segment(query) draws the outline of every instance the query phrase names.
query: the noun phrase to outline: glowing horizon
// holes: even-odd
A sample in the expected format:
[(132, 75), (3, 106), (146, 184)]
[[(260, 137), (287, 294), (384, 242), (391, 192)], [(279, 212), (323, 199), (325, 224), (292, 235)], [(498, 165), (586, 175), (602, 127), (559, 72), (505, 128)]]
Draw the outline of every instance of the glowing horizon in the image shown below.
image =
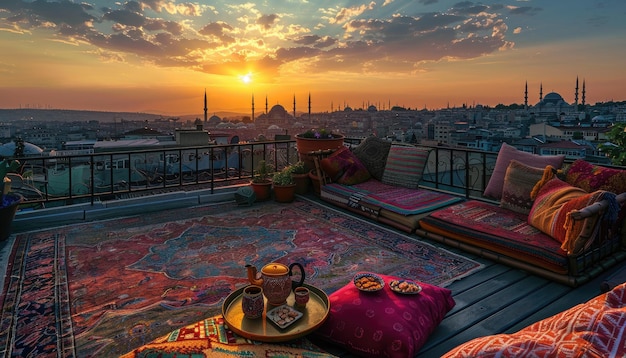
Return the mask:
[(202, 112), (205, 88), (209, 112), (250, 112), (251, 96), (255, 95), (257, 108), (279, 104), (291, 110), (295, 95), (298, 111), (307, 111), (309, 93), (313, 112), (322, 112), (347, 106), (359, 108), (364, 104), (432, 109), (463, 105), (488, 105), (524, 103), (524, 84), (528, 82), (528, 104), (539, 102), (539, 86), (543, 84), (543, 93), (556, 92), (573, 104), (576, 79), (586, 84), (586, 104), (626, 99), (626, 80), (621, 59), (626, 58), (626, 28), (620, 19), (626, 12), (626, 2), (594, 3), (582, 0), (568, 2), (568, 6), (535, 0), (479, 3), (438, 0), (363, 2), (312, 2), (303, 0), (291, 5), (271, 0), (262, 4), (227, 1), (198, 1), (193, 3), (168, 0), (111, 4), (102, 0), (90, 0), (80, 3), (17, 0), (0, 6), (0, 108), (44, 108), (144, 112), (182, 115)]

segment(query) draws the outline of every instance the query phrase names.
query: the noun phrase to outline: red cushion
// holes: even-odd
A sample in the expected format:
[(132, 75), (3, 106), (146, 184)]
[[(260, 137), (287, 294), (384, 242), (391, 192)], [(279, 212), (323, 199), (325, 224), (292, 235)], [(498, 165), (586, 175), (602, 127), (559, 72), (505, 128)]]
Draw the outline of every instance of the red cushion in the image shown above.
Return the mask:
[(348, 147), (342, 147), (326, 158), (325, 158), (320, 161), (320, 165), (323, 171), (334, 181), (341, 184), (350, 185), (361, 183), (371, 178), (371, 176), (367, 169)]
[(588, 192), (600, 190), (606, 190), (618, 194), (626, 192), (626, 170), (622, 170), (594, 165), (581, 159), (574, 161), (567, 171), (566, 176), (566, 181), (570, 184), (583, 189)]
[(448, 289), (421, 283), (422, 291), (415, 295), (395, 294), (389, 287), (389, 281), (401, 278), (379, 274), (385, 281), (385, 287), (379, 292), (363, 292), (358, 290), (352, 282), (330, 295), (330, 315), (316, 334), (326, 340), (339, 345), (351, 352), (363, 357), (411, 357), (418, 352), (455, 303)]

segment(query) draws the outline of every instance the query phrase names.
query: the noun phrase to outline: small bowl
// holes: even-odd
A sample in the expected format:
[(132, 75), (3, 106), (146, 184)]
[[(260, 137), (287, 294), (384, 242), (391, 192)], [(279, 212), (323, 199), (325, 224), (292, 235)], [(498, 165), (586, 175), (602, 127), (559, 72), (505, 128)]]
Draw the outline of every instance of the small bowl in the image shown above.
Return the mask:
[(384, 280), (379, 276), (375, 274), (371, 273), (360, 273), (355, 275), (353, 281), (354, 285), (360, 290), (366, 292), (374, 292), (379, 291), (383, 289), (385, 284)]
[(410, 295), (418, 294), (422, 291), (422, 287), (413, 281), (409, 280), (393, 280), (389, 282), (389, 286), (391, 290), (399, 294), (403, 294)]

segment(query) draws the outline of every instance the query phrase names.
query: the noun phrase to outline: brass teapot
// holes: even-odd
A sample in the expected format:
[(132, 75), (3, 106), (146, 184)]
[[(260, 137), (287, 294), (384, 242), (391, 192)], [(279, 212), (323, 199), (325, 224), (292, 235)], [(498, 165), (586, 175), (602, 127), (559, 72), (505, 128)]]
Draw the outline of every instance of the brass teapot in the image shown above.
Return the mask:
[[(276, 306), (285, 304), (287, 298), (290, 294), (291, 290), (303, 285), (305, 277), (305, 272), (303, 266), (298, 263), (293, 263), (289, 266), (279, 263), (272, 262), (262, 267), (260, 277), (257, 277), (257, 268), (252, 265), (246, 265), (248, 278), (251, 284), (261, 286), (269, 304)], [(293, 266), (298, 266), (301, 273), (300, 281), (296, 282), (291, 280)]]

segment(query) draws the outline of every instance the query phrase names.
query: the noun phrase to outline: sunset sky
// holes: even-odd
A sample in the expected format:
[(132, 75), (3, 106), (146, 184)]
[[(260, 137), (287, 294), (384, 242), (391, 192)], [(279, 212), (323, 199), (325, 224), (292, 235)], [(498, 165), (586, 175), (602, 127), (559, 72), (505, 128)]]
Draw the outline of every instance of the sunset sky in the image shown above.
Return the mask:
[(202, 113), (205, 89), (210, 113), (225, 111), (249, 112), (253, 95), (257, 114), (264, 111), (266, 97), (270, 107), (279, 103), (291, 111), (295, 95), (298, 111), (306, 111), (309, 93), (313, 112), (372, 104), (382, 109), (390, 105), (432, 109), (459, 105), (524, 103), (524, 83), (528, 83), (530, 105), (539, 101), (539, 86), (543, 84), (543, 94), (556, 91), (568, 102), (574, 102), (576, 78), (586, 84), (586, 103), (626, 100), (626, 0), (499, 0), (495, 1), (399, 0), (354, 1), (342, 0), (267, 0), (258, 2), (209, 0), (82, 1), (0, 0), (0, 108), (50, 108), (145, 112), (178, 115)]

